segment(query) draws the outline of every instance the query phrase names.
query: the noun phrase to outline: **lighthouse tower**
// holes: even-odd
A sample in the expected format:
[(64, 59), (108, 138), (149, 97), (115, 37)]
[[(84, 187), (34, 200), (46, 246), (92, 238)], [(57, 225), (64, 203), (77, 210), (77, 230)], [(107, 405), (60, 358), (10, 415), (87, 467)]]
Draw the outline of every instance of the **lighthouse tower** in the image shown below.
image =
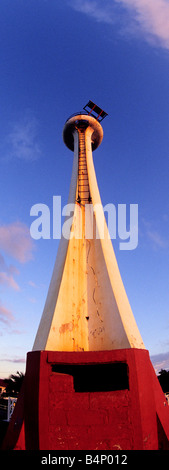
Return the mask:
[(68, 204), (74, 204), (74, 212), (70, 234), (66, 240), (63, 235), (60, 244), (44, 310), (34, 345), (33, 350), (74, 351), (95, 351), (134, 348), (144, 348), (143, 342), (135, 322), (121, 278), (104, 216), (94, 168), (92, 150), (96, 149), (101, 144), (103, 136), (103, 130), (99, 121), (90, 114), (77, 114), (66, 121), (63, 131), (63, 139), (68, 148), (74, 152), (73, 170)]
[(35, 339), (32, 352), (28, 353), (24, 387), (14, 413), (4, 444), (4, 448), (36, 450), (85, 449), (112, 449), (169, 449), (169, 409), (139, 332), (127, 296), (121, 277), (103, 211), (93, 163), (93, 153), (101, 143), (103, 138), (102, 120), (107, 114), (90, 100), (82, 112), (71, 116), (64, 125), (63, 134), (64, 143), (73, 153), (73, 168), (69, 194), (68, 207), (74, 211), (70, 225), (70, 214), (66, 219), (41, 320)]

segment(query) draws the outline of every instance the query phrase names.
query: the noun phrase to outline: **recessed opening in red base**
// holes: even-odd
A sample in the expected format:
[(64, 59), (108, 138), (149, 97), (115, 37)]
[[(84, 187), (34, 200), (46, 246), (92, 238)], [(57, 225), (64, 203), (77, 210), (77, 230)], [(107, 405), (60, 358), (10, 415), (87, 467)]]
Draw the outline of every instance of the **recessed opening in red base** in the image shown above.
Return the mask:
[(65, 374), (72, 375), (74, 379), (74, 388), (75, 392), (102, 392), (120, 390), (129, 389), (128, 368), (127, 364), (122, 362), (116, 362), (118, 363), (94, 364), (83, 364), (79, 365), (75, 364), (52, 364), (52, 372)]

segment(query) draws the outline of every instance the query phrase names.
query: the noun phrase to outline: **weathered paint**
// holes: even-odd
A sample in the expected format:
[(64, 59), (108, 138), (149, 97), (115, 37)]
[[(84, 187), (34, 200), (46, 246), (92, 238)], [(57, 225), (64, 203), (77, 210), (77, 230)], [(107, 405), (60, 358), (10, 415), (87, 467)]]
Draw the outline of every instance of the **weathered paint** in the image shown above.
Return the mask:
[[(103, 130), (99, 122), (91, 116), (77, 115), (66, 122), (63, 134), (66, 145), (74, 151), (74, 159), (69, 198), (69, 203), (77, 201), (74, 214), (71, 231), (72, 236), (70, 240), (61, 239), (51, 282), (44, 310), (35, 341), (33, 350), (74, 351), (110, 350), (134, 347), (139, 348), (145, 348), (138, 329), (123, 285), (104, 215), (103, 208), (97, 218), (94, 213), (94, 225), (91, 217), (86, 215), (85, 204), (101, 204), (100, 196), (93, 163), (92, 148), (96, 149), (103, 139)], [(104, 238), (97, 239), (95, 231), (93, 239), (87, 239), (85, 235), (86, 221), (87, 221), (89, 233), (93, 226), (97, 228), (97, 234), (102, 232), (104, 222)], [(79, 239), (79, 226), (82, 229)], [(82, 128), (83, 120), (87, 121)]]
[[(22, 415), (18, 415), (19, 399), (15, 408), (3, 446), (4, 450), (10, 449), (31, 450), (109, 450), (150, 450), (169, 449), (169, 408), (151, 363), (148, 350), (130, 348), (111, 351), (69, 352), (61, 352), (37, 351), (28, 353), (27, 361), (23, 407)], [(81, 366), (93, 364), (114, 364), (126, 362), (128, 369), (129, 387), (125, 389), (118, 389), (111, 391), (87, 391), (83, 393), (75, 391), (73, 374), (53, 372), (53, 365), (77, 365)], [(16, 423), (21, 417), (20, 429), (15, 429)]]

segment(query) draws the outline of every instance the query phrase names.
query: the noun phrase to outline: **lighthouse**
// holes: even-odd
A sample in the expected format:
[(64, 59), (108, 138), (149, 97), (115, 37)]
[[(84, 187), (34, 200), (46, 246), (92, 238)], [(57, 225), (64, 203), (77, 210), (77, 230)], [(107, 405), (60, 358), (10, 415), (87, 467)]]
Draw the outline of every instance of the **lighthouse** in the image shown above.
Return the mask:
[(74, 152), (73, 167), (68, 205), (74, 203), (74, 212), (70, 234), (68, 240), (62, 237), (60, 244), (44, 310), (33, 348), (33, 350), (74, 351), (94, 351), (133, 348), (145, 348), (134, 318), (122, 281), (105, 219), (94, 168), (92, 151), (96, 150), (103, 140), (103, 130), (99, 121), (90, 114), (77, 114), (66, 121), (63, 131), (64, 142), (69, 149)]
[(63, 129), (63, 141), (73, 155), (73, 164), (68, 203), (73, 209), (72, 223), (67, 225), (68, 229), (67, 235), (62, 234), (44, 308), (32, 350), (27, 356), (26, 374), (23, 389), (12, 419), (4, 444), (4, 448), (35, 450), (82, 450), (87, 449), (124, 450), (153, 450), (169, 448), (169, 409), (164, 395), (159, 384), (133, 315), (120, 273), (104, 215), (93, 162), (93, 154), (102, 142), (103, 136), (102, 119), (108, 115), (90, 100), (83, 110), (68, 118)]

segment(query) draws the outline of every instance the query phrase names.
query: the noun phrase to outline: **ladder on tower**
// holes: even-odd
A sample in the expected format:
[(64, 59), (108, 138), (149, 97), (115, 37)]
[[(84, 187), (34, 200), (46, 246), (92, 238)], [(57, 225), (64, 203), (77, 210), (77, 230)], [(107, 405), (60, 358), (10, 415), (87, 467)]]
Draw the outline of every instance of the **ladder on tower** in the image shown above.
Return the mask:
[(83, 130), (80, 129), (78, 130), (79, 134), (79, 151), (78, 172), (78, 197), (77, 202), (83, 205), (84, 204), (91, 203), (91, 199), (89, 185), (88, 176), (87, 163), (86, 158), (85, 137)]

